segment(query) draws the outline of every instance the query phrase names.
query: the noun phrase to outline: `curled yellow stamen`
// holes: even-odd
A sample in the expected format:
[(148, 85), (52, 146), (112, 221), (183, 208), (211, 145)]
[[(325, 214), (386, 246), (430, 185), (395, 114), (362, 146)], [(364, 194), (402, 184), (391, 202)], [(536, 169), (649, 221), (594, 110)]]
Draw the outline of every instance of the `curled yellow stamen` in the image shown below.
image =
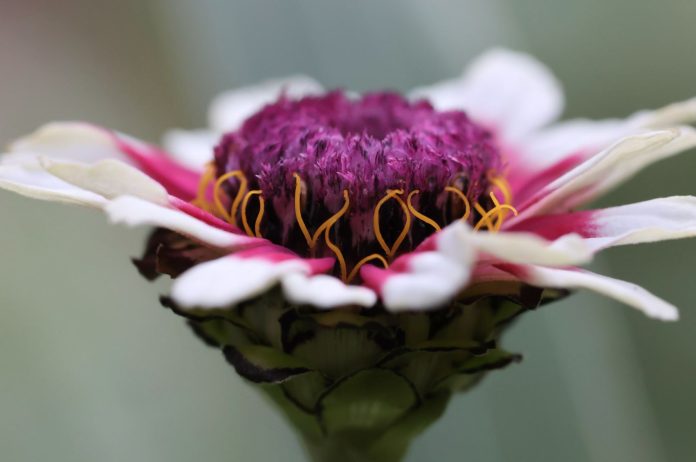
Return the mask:
[(419, 193), (419, 190), (415, 190), (410, 192), (407, 198), (406, 204), (410, 212), (417, 218), (433, 227), (436, 231), (440, 231), (441, 227), (433, 220), (425, 215), (416, 210), (411, 201), (413, 196)]
[(488, 179), (493, 185), (499, 189), (503, 196), (505, 204), (512, 204), (512, 197), (511, 188), (509, 184), (503, 177), (497, 176), (492, 176)]
[(355, 265), (350, 273), (347, 278), (346, 283), (350, 283), (355, 278), (359, 271), (362, 266), (371, 261), (375, 260), (379, 260), (382, 264), (384, 268), (388, 268), (389, 264), (385, 258), (381, 255), (376, 253), (367, 256), (362, 259)]
[(489, 210), (491, 211), (486, 211), (479, 203), (475, 203), (474, 207), (481, 217), (474, 227), (474, 231), (479, 231), (484, 224), (488, 229), (488, 231), (494, 231), (494, 225), (491, 219), (491, 214), (496, 213), (494, 209)]
[[(479, 204), (475, 204), (476, 210), (481, 214), (481, 218), (474, 227), (474, 231), (478, 231), (483, 225), (487, 226), (488, 230), (494, 232), (499, 230), (502, 225), (503, 218), (502, 211), (507, 210), (511, 211), (514, 215), (518, 214), (517, 210), (512, 206), (508, 204), (500, 204), (493, 192), (489, 194), (494, 203), (494, 207), (487, 211)], [(491, 218), (496, 214), (498, 219), (494, 224)]]
[(295, 180), (294, 203), (295, 214), (297, 222), (305, 238), (310, 249), (315, 246), (316, 242), (311, 235), (304, 221), (302, 216), (301, 205), (302, 181), (300, 176), (296, 173), (293, 174)]
[[(236, 216), (241, 201), (245, 194), (247, 186), (247, 178), (241, 170), (236, 170), (224, 174), (216, 180), (213, 192), (213, 199), (217, 212), (225, 218), (229, 222), (236, 225)], [(230, 212), (228, 212), (223, 204), (219, 194), (220, 189), (222, 188), (223, 183), (234, 176), (239, 182), (239, 187), (232, 204)]]
[[(410, 224), (411, 218), (408, 206), (406, 204), (399, 196), (399, 195), (403, 194), (403, 190), (389, 190), (385, 196), (378, 202), (374, 210), (373, 217), (373, 222), (374, 232), (378, 242), (387, 256), (387, 258), (391, 260), (396, 251), (408, 234), (410, 230)], [(402, 208), (405, 218), (404, 226), (400, 234), (391, 247), (385, 241), (380, 229), (379, 211), (384, 203), (391, 199), (396, 199)]]
[(242, 208), (241, 213), (243, 226), (245, 231), (249, 236), (253, 236), (260, 237), (260, 226), (264, 211), (264, 201), (263, 197), (259, 197), (259, 212), (255, 224), (255, 234), (252, 230), (248, 222), (247, 214), (247, 210), (248, 202), (251, 196), (256, 195), (261, 195), (263, 191), (259, 190), (252, 190), (247, 193), (244, 197), (242, 203)]
[(466, 195), (459, 189), (451, 186), (446, 186), (445, 191), (455, 194), (464, 203), (465, 207), (465, 212), (461, 219), (463, 221), (467, 221), (471, 213), (471, 208), (470, 203)]
[(214, 178), (215, 174), (215, 168), (213, 164), (209, 163), (206, 167), (202, 175), (199, 183), (196, 197), (192, 203), (197, 206), (207, 211), (209, 210), (209, 205), (206, 196), (209, 185)]
[(347, 282), (347, 266), (343, 255), (339, 247), (331, 242), (329, 234), (332, 227), (347, 211), (350, 205), (350, 198), (347, 190), (343, 190), (344, 201), (344, 205), (338, 212), (324, 222), (319, 228), (318, 233), (322, 230), (324, 231), (325, 239), (327, 247), (335, 254), (340, 267), (342, 280)]
[(256, 237), (261, 238), (262, 236), (260, 230), (260, 228), (264, 214), (265, 210), (265, 201), (264, 199), (261, 195), (259, 198), (259, 212), (256, 219), (254, 228)]

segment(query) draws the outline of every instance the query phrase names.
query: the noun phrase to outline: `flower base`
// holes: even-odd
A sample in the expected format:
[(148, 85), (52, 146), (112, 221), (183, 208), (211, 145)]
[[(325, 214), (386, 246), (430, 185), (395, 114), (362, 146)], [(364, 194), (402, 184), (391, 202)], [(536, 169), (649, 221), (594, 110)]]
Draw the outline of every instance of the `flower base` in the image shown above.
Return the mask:
[(242, 377), (254, 384), (279, 408), (301, 437), (312, 460), (339, 462), (396, 462), (402, 459), (414, 437), (439, 418), (453, 393), (467, 390), (477, 383), (487, 371), (503, 367), (521, 358), (498, 348), (498, 338), (513, 318), (544, 300), (542, 291), (526, 287), (517, 287), (517, 294), (456, 302), (447, 307), (432, 312), (390, 313), (379, 309), (322, 311), (288, 304), (278, 291), (273, 291), (251, 302), (221, 310), (182, 310), (166, 298), (163, 303), (187, 318), (195, 333), (208, 344), (221, 349), (226, 359)]

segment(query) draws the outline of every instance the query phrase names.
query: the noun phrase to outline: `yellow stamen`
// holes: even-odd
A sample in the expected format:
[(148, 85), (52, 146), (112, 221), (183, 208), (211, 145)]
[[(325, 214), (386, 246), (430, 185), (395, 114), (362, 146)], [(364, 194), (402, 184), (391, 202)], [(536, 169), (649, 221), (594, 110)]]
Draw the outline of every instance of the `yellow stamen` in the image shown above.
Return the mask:
[(296, 219), (298, 224), (305, 238), (310, 249), (314, 247), (316, 243), (310, 233), (302, 217), (301, 206), (301, 195), (302, 181), (300, 176), (296, 173), (293, 174), (295, 181), (294, 204)]
[(213, 164), (209, 163), (206, 167), (201, 177), (198, 187), (196, 198), (191, 202), (195, 205), (207, 211), (209, 210), (209, 205), (207, 201), (206, 195), (210, 182), (213, 181), (215, 174), (215, 168)]
[(491, 191), (489, 194), (494, 204), (493, 210), (497, 210), (498, 211), (494, 225), (495, 232), (499, 231), (499, 230), (505, 217), (505, 211), (500, 210), (501, 205), (496, 196), (495, 193)]
[(264, 214), (265, 210), (265, 201), (263, 197), (259, 195), (259, 212), (256, 219), (254, 228), (256, 237), (261, 238), (262, 236), (260, 230), (260, 228)]
[(503, 178), (505, 177), (491, 175), (489, 180), (494, 186), (498, 188), (503, 195), (504, 201), (507, 204), (512, 204), (512, 197), (511, 188), (508, 182)]
[[(389, 190), (385, 196), (377, 203), (373, 215), (373, 222), (374, 232), (379, 244), (382, 248), (387, 256), (388, 259), (391, 260), (396, 251), (408, 234), (410, 230), (410, 225), (411, 219), (408, 206), (406, 204), (399, 196), (399, 195), (403, 194), (403, 190)], [(405, 221), (403, 229), (391, 247), (385, 241), (380, 229), (379, 211), (384, 203), (391, 199), (396, 199), (404, 211)]]
[[(487, 211), (477, 203), (475, 206), (477, 211), (481, 214), (481, 218), (474, 228), (474, 232), (479, 230), (484, 223), (490, 231), (495, 232), (499, 230), (504, 220), (504, 210), (510, 210), (516, 217), (518, 213), (514, 207), (508, 204), (500, 204), (493, 192), (489, 193), (494, 203), (494, 207)], [(497, 219), (494, 224), (491, 220), (492, 215), (497, 215)]]
[(320, 235), (326, 228), (331, 227), (346, 213), (350, 205), (349, 194), (347, 190), (344, 190), (343, 193), (344, 200), (344, 204), (341, 209), (324, 222), (317, 230), (311, 239), (311, 247), (315, 247)]
[(245, 231), (249, 236), (253, 236), (260, 237), (260, 226), (261, 220), (263, 216), (264, 210), (264, 201), (262, 197), (259, 197), (259, 213), (256, 220), (255, 227), (256, 235), (252, 230), (248, 222), (247, 215), (247, 210), (248, 202), (251, 196), (256, 195), (261, 195), (263, 191), (259, 190), (252, 190), (247, 193), (244, 197), (242, 204), (242, 208), (241, 213), (243, 226)]
[(382, 264), (384, 268), (388, 268), (389, 264), (385, 258), (379, 254), (375, 253), (363, 258), (356, 264), (347, 278), (346, 283), (350, 283), (355, 278), (359, 271), (362, 266), (371, 261), (375, 260), (379, 260)]
[(320, 226), (320, 230), (323, 229), (325, 234), (325, 239), (327, 247), (335, 254), (340, 267), (342, 280), (347, 282), (347, 266), (343, 255), (339, 247), (332, 243), (329, 236), (330, 231), (333, 226), (347, 211), (350, 205), (350, 201), (348, 191), (344, 189), (343, 193), (344, 199), (344, 206), (335, 214), (327, 220)]
[(436, 231), (440, 231), (441, 227), (433, 220), (425, 215), (416, 210), (411, 201), (413, 196), (419, 193), (419, 190), (415, 190), (410, 192), (407, 198), (407, 206), (411, 213), (417, 218), (433, 227)]
[(459, 189), (451, 186), (446, 186), (445, 191), (452, 193), (458, 196), (465, 206), (465, 212), (461, 219), (463, 221), (467, 221), (471, 213), (471, 207), (468, 199), (466, 195)]
[[(213, 199), (217, 212), (225, 218), (229, 222), (236, 226), (236, 216), (241, 201), (245, 194), (248, 182), (246, 177), (241, 170), (236, 170), (224, 174), (216, 180), (213, 192)], [(239, 187), (232, 204), (230, 213), (227, 211), (220, 198), (219, 192), (222, 188), (223, 183), (234, 176), (239, 182)]]
[(482, 227), (482, 223), (486, 225), (489, 231), (494, 231), (494, 226), (490, 218), (491, 214), (496, 212), (494, 208), (487, 212), (479, 203), (475, 203), (474, 206), (477, 212), (481, 215), (481, 219), (478, 221), (474, 227), (474, 231), (478, 231)]

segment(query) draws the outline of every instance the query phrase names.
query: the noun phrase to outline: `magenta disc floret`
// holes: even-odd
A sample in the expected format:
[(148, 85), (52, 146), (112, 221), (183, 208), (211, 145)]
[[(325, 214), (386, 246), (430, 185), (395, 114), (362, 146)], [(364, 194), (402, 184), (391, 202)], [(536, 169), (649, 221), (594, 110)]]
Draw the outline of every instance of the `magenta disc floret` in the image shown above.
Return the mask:
[[(294, 100), (284, 97), (265, 107), (247, 120), (239, 130), (226, 134), (214, 151), (217, 177), (238, 169), (247, 177), (249, 190), (259, 190), (266, 203), (263, 236), (299, 251), (307, 247), (297, 220), (295, 204), (296, 178), (301, 178), (302, 215), (309, 229), (315, 229), (343, 207), (347, 190), (350, 202), (349, 210), (331, 230), (334, 241), (365, 253), (377, 248), (373, 223), (375, 207), (391, 190), (400, 190), (404, 196), (417, 189), (418, 195), (413, 197), (413, 206), (442, 226), (460, 217), (461, 205), (447, 205), (456, 201), (444, 188), (455, 186), (473, 203), (487, 200), (489, 172), (501, 169), (501, 159), (490, 132), (475, 123), (462, 111), (437, 111), (425, 100), (412, 102), (397, 93), (382, 92), (353, 97), (341, 91), (334, 91), (323, 95)], [(392, 201), (380, 208), (380, 219), (385, 240), (394, 240), (403, 229), (404, 213), (398, 202)], [(418, 222), (413, 225), (404, 248), (411, 248), (433, 232), (433, 228)], [(239, 181), (231, 178), (226, 187), (233, 197)]]

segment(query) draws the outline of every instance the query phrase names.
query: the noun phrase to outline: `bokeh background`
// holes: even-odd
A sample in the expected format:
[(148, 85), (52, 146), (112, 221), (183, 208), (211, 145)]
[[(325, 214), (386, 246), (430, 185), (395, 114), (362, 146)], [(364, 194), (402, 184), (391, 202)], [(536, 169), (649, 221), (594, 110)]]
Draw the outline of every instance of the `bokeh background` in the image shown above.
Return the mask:
[[(302, 71), (330, 85), (360, 90), (386, 87), (402, 89), (456, 75), (470, 57), (495, 44), (531, 52), (550, 65), (564, 83), (568, 101), (567, 116), (609, 117), (696, 96), (696, 2), (632, 0), (395, 0), (338, 2), (319, 0), (121, 0), (117, 2), (86, 0), (0, 0), (0, 139), (3, 143), (53, 119), (86, 119), (156, 142), (166, 128), (203, 126), (207, 101), (219, 90)], [(303, 461), (302, 450), (280, 417), (224, 363), (220, 354), (195, 339), (181, 320), (158, 306), (156, 297), (165, 287), (142, 280), (127, 259), (140, 251), (146, 232), (109, 226), (104, 217), (91, 211), (40, 203), (0, 191), (0, 460), (17, 461)], [(583, 293), (523, 317), (506, 338), (506, 348), (526, 354), (523, 363), (492, 375), (474, 392), (456, 398), (442, 420), (417, 441), (408, 461), (686, 461), (696, 453), (696, 327), (694, 269), (696, 242), (683, 241), (612, 250), (597, 261), (600, 269), (648, 287), (682, 307), (682, 321), (664, 325), (602, 298)], [(696, 193), (696, 153), (692, 152), (646, 171), (602, 202), (616, 204), (666, 195)]]

